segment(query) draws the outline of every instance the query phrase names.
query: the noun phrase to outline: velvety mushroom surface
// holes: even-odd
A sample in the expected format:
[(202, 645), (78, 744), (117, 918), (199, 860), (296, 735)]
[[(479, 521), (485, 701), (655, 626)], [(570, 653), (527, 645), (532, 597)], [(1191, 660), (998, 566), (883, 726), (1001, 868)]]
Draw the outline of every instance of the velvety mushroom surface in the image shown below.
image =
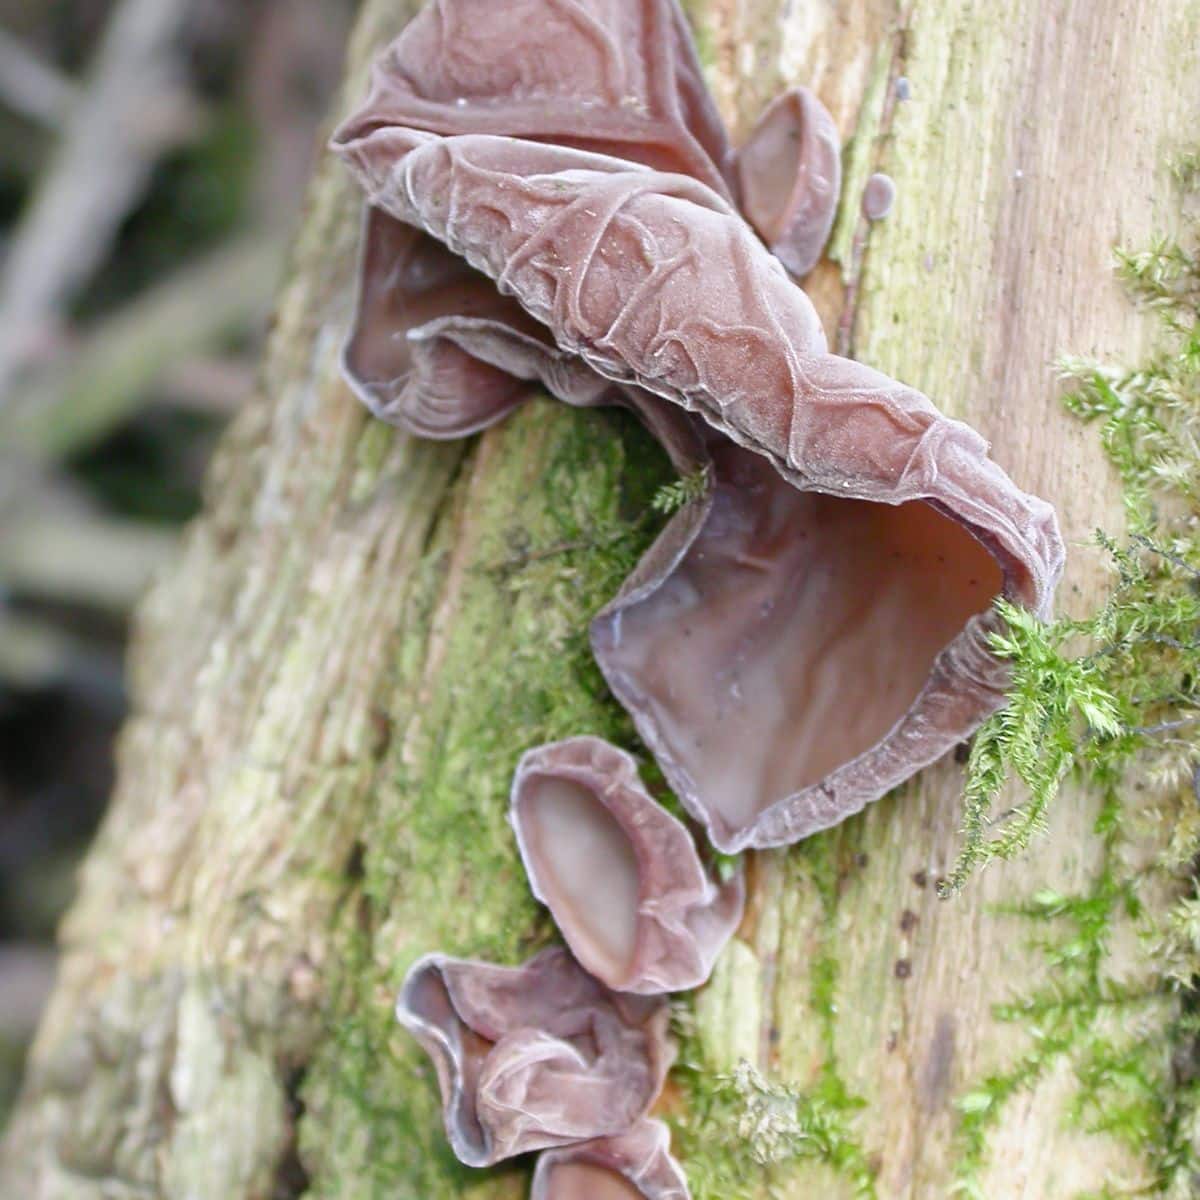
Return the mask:
[(666, 1031), (668, 1012), (662, 1002), (612, 993), (590, 976), (561, 948), (548, 948), (517, 969), (434, 954), (421, 959), (410, 969), (397, 1002), (397, 1019), (418, 1038), (435, 1064), (442, 1096), (445, 1128), (454, 1153), (469, 1166), (486, 1166), (527, 1151), (624, 1133), (644, 1115), (660, 1091), (671, 1057)]
[[(700, 414), (716, 430), (764, 459), (804, 501), (760, 482), (750, 500), (767, 506), (763, 524), (836, 555), (790, 603), (802, 602), (793, 633), (826, 583), (829, 603), (855, 600), (843, 613), (825, 611), (800, 659), (814, 671), (782, 695), (769, 672), (747, 672), (740, 695), (712, 677), (704, 687), (722, 722), (746, 697), (746, 684), (765, 687), (745, 715), (732, 780), (710, 778), (704, 730), (663, 722), (655, 709), (656, 676), (642, 674), (634, 659), (619, 660), (625, 610), (594, 638), (599, 661), (683, 800), (725, 850), (792, 840), (847, 816), (945, 751), (1000, 702), (1005, 675), (985, 651), (981, 623), (969, 620), (1000, 592), (1043, 613), (1061, 568), (1062, 550), (1051, 509), (1023, 493), (989, 460), (978, 434), (938, 413), (924, 396), (855, 363), (827, 354), (816, 313), (773, 258), (719, 197), (695, 181), (643, 171), (579, 151), (485, 137), (436, 138), (394, 129), (385, 171), (370, 181), (376, 199), (424, 225), (509, 290), (552, 331), (560, 349), (579, 354), (600, 376), (635, 384)], [(780, 759), (773, 749), (773, 723), (817, 721), (840, 729), (850, 708), (793, 710), (791, 699), (829, 700), (833, 680), (859, 676), (869, 666), (876, 673), (856, 688), (873, 700), (827, 761), (813, 760), (812, 745), (829, 741), (819, 733)], [(739, 539), (750, 516), (745, 504), (713, 515), (712, 536)], [(856, 599), (861, 584), (878, 585), (887, 566), (900, 568), (873, 606)], [(729, 820), (729, 792), (747, 791), (742, 811)], [(719, 604), (699, 629), (724, 628)], [(924, 706), (902, 728), (898, 720), (915, 698)], [(945, 692), (958, 687), (962, 702), (946, 704)], [(872, 732), (889, 743), (875, 748), (864, 738)], [(795, 515), (775, 520), (781, 505)], [(815, 782), (826, 770), (842, 777)], [(782, 782), (764, 796), (762, 783)], [(832, 530), (822, 538), (812, 520)]]
[(706, 981), (716, 957), (740, 921), (745, 890), (740, 873), (720, 887), (707, 878), (688, 830), (645, 791), (631, 756), (596, 737), (578, 737), (529, 751), (518, 765), (512, 790), (511, 819), (534, 895), (549, 908), (578, 961), (614, 991), (650, 994), (690, 989)]
[(539, 1157), (529, 1200), (690, 1200), (684, 1173), (670, 1154), (668, 1129), (659, 1121), (643, 1120), (624, 1136), (598, 1140), (544, 1153)]
[[(413, 124), (448, 133), (469, 129), (581, 147), (700, 178), (728, 198), (733, 151), (702, 78), (685, 21), (673, 0), (575, 0), (565, 5), (532, 0), (497, 5), (491, 0), (445, 0), (425, 6), (374, 66), (368, 102), (337, 133), (336, 144), (349, 144), (388, 126)], [(539, 341), (553, 344), (550, 335), (482, 275), (419, 231), (371, 205), (364, 227), (357, 312), (342, 360), (346, 378), (375, 415), (427, 438), (463, 437), (501, 418), (528, 393), (527, 382), (536, 380), (570, 403), (620, 402), (602, 380), (583, 386), (579, 369), (558, 369), (546, 358), (530, 369), (529, 349)], [(506, 374), (514, 353), (526, 369)]]
[(335, 135), (335, 145), (348, 145), (389, 128), (410, 127), (442, 134), (496, 134), (584, 149), (696, 178), (729, 199), (733, 149), (705, 83), (687, 24), (675, 0), (455, 0), (431, 0), (375, 63), (367, 100)]
[[(842, 820), (945, 752), (1000, 704), (1007, 674), (986, 648), (989, 604), (999, 594), (1045, 615), (1064, 557), (1052, 509), (1014, 486), (973, 430), (940, 414), (925, 396), (860, 364), (830, 354), (814, 307), (730, 202), (734, 192), (780, 255), (802, 248), (812, 219), (829, 215), (798, 180), (821, 155), (832, 174), (832, 132), (800, 92), (770, 108), (733, 169), (693, 64), (678, 42), (682, 19), (668, 0), (531, 0), (495, 7), (478, 0), (441, 0), (381, 63), (368, 104), (338, 132), (336, 146), (358, 175), (371, 205), (428, 234), (489, 279), (542, 328), (542, 339), (495, 321), (484, 331), (448, 319), (446, 338), (485, 365), (541, 379), (555, 394), (578, 393), (648, 411), (651, 396), (706, 425), (707, 492), (673, 519), (618, 595), (592, 625), (597, 661), (682, 800), (725, 851), (788, 842)], [(462, 52), (447, 32), (473, 21), (484, 31)], [(576, 75), (565, 66), (578, 48), (586, 65)], [(436, 68), (415, 51), (438, 48)]]

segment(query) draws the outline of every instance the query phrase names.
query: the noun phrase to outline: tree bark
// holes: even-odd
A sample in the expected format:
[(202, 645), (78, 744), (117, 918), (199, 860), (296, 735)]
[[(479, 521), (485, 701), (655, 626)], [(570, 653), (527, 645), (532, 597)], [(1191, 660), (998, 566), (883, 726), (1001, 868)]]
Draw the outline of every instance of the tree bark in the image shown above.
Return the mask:
[[(670, 471), (645, 434), (620, 412), (577, 412), (540, 399), (484, 436), (447, 446), (411, 440), (367, 418), (340, 379), (336, 359), (351, 310), (360, 200), (341, 168), (327, 157), (318, 168), (256, 397), (234, 423), (210, 472), (205, 513), (189, 530), (182, 559), (144, 601), (130, 658), (133, 710), (119, 745), (119, 785), (61, 933), (62, 966), (0, 1159), (0, 1194), (16, 1197), (519, 1197), (528, 1185), (523, 1167), (476, 1174), (454, 1164), (441, 1133), (432, 1072), (390, 1013), (406, 965), (431, 948), (513, 962), (551, 935), (529, 894), (505, 820), (507, 787), (519, 752), (544, 740), (591, 731), (632, 745), (632, 732), (589, 659), (585, 627), (655, 533), (648, 500)], [(713, 89), (736, 132), (785, 84), (815, 86), (848, 139), (846, 188), (831, 253), (810, 286), (835, 345), (919, 388), (982, 431), (1018, 483), (1057, 502), (1073, 555), (1062, 600), (1073, 611), (1093, 605), (1104, 587), (1098, 558), (1080, 546), (1094, 527), (1120, 528), (1120, 500), (1094, 435), (1060, 410), (1052, 363), (1063, 352), (1133, 358), (1146, 332), (1111, 279), (1109, 250), (1168, 225), (1163, 155), (1187, 136), (1200, 81), (1195, 0), (1129, 6), (1124, 0), (916, 0), (901, 7), (883, 0), (692, 0), (688, 7)], [(1150, 1175), (1145, 1154), (1114, 1133), (1086, 1133), (1069, 1119), (1078, 1090), (1070, 1052), (1047, 1053), (1034, 1026), (995, 1011), (1057, 981), (1039, 940), (1052, 932), (1007, 906), (1043, 889), (1089, 895), (1107, 870), (1094, 797), (1066, 792), (1034, 851), (942, 904), (933, 889), (957, 849), (962, 767), (948, 760), (842, 827), (791, 849), (751, 856), (749, 916), (694, 1005), (695, 1043), (711, 1071), (748, 1059), (770, 1076), (839, 1095), (880, 1197), (930, 1198), (965, 1180), (987, 1197), (1063, 1197)], [(366, 62), (412, 9), (398, 0), (366, 0), (350, 51), (343, 112), (362, 94)], [(854, 1184), (828, 1162), (775, 1168), (777, 1196), (851, 1197)], [(1130, 917), (1110, 915), (1101, 974), (1133, 985), (1146, 969)], [(955, 1102), (1031, 1063), (973, 1148)], [(861, 186), (874, 169), (897, 180), (898, 206), (870, 228), (858, 213)], [(1133, 1014), (1142, 1030), (1167, 1030), (1172, 1006), (1151, 998)], [(672, 1088), (667, 1105), (686, 1127), (686, 1095)]]

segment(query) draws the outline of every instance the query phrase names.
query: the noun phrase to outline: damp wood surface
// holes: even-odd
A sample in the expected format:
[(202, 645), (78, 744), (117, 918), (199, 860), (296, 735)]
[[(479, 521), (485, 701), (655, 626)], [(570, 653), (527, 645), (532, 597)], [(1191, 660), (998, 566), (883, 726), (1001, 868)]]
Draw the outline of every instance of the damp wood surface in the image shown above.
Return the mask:
[[(656, 532), (649, 498), (671, 475), (663, 457), (627, 416), (535, 402), (484, 436), (443, 446), (413, 441), (367, 418), (339, 378), (336, 356), (350, 316), (360, 197), (328, 156), (318, 166), (256, 394), (224, 440), (181, 557), (141, 605), (130, 663), (133, 712), (119, 743), (119, 785), (61, 931), (62, 969), (0, 1157), (0, 1196), (85, 1200), (132, 1197), (522, 1197), (529, 1183), (523, 1166), (480, 1174), (455, 1165), (444, 1142), (431, 1069), (391, 1017), (393, 994), (410, 961), (431, 949), (516, 963), (552, 936), (528, 892), (504, 812), (512, 769), (523, 749), (572, 734), (596, 733), (636, 749), (631, 730), (590, 661), (584, 628)], [(1200, 84), (1195, 0), (1139, 5), (1119, 0), (919, 0), (913, 3), (692, 0), (686, 5), (715, 96), (737, 135), (782, 86), (814, 86), (846, 138), (846, 186), (831, 253), (810, 284), (833, 343), (930, 395), (946, 412), (974, 423), (1016, 482), (1056, 503), (1072, 554), (1060, 604), (1076, 612), (1094, 605), (1104, 585), (1098, 557), (1081, 544), (1095, 527), (1120, 528), (1120, 498), (1094, 435), (1060, 409), (1052, 362), (1066, 352), (1134, 362), (1147, 333), (1110, 276), (1110, 249), (1169, 227), (1163, 156), (1186, 141)], [(716, 1067), (743, 1059), (802, 1088), (832, 1076), (861, 1104), (845, 1118), (874, 1171), (877, 1196), (920, 1200), (949, 1193), (963, 1154), (956, 1100), (1036, 1046), (1032, 1029), (993, 1014), (1051, 979), (1035, 926), (1003, 908), (1043, 888), (1086, 893), (1101, 869), (1095, 798), (1068, 790), (1029, 856), (977, 879), (951, 903), (934, 894), (957, 849), (962, 767), (947, 760), (837, 830), (752, 860), (747, 920), (696, 1003), (697, 1040)], [(1076, 1082), (1062, 1059), (997, 1111), (978, 1176), (982, 1196), (1042, 1200), (1145, 1179), (1148, 1167), (1121, 1140), (1070, 1125)], [(366, 0), (351, 44), (341, 113), (362, 95), (368, 58), (401, 27), (412, 5)], [(853, 1185), (826, 1164), (776, 1170), (773, 1196), (849, 1198)], [(869, 229), (860, 212), (861, 185), (877, 170), (897, 181), (894, 211)], [(1110, 930), (1105, 972), (1127, 983), (1139, 964), (1133, 922)], [(1135, 1019), (1165, 1029), (1172, 1012), (1152, 1003)]]

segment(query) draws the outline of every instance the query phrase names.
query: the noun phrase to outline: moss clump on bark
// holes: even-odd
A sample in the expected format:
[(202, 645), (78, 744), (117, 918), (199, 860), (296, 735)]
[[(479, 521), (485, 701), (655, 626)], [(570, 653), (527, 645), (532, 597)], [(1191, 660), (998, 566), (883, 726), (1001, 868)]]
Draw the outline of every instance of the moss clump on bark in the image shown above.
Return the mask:
[[(953, 893), (982, 865), (1019, 854), (1042, 829), (1063, 778), (1076, 774), (1106, 797), (1096, 830), (1104, 849), (1103, 867), (1089, 890), (1072, 896), (1047, 889), (1007, 909), (1027, 918), (1051, 969), (1053, 984), (995, 1009), (996, 1016), (1031, 1033), (1030, 1049), (1007, 1069), (990, 1075), (958, 1100), (963, 1122), (958, 1191), (975, 1198), (989, 1138), (1009, 1098), (1031, 1087), (1065, 1059), (1079, 1084), (1066, 1120), (1125, 1143), (1143, 1157), (1150, 1173), (1120, 1195), (1188, 1197), (1200, 1181), (1200, 1077), (1196, 981), (1200, 978), (1200, 901), (1196, 869), (1200, 846), (1200, 428), (1200, 194), (1200, 158), (1190, 153), (1175, 163), (1186, 232), (1182, 239), (1160, 238), (1146, 251), (1117, 251), (1117, 271), (1133, 297), (1158, 316), (1160, 344), (1145, 362), (1128, 369), (1077, 359), (1063, 361), (1069, 410), (1099, 425), (1104, 449), (1121, 477), (1130, 537), (1124, 546), (1103, 532), (1095, 537), (1117, 576), (1111, 595), (1096, 613), (1047, 625), (1007, 607), (1008, 630), (994, 638), (995, 649), (1014, 664), (1010, 703), (977, 734), (968, 763), (964, 849), (943, 891)], [(1117, 917), (1133, 918), (1142, 940), (1135, 971), (1115, 979), (1109, 961)], [(997, 818), (992, 807), (1008, 780), (1015, 777), (1026, 787), (1027, 799)], [(1169, 1048), (1160, 1035), (1162, 1012), (1171, 1014)]]
[[(744, 1057), (729, 1070), (713, 1062), (707, 1048), (717, 1040), (746, 1042), (745, 1050), (758, 1052), (757, 1039), (729, 1039), (729, 1004), (711, 1011), (709, 1005), (680, 1009), (681, 1054), (675, 1077), (686, 1099), (684, 1110), (673, 1118), (679, 1154), (696, 1200), (749, 1200), (770, 1194), (771, 1185), (782, 1184), (798, 1163), (820, 1164), (848, 1195), (875, 1198), (875, 1172), (856, 1131), (855, 1119), (866, 1103), (848, 1087), (839, 1069), (836, 1044), (838, 961), (836, 950), (839, 875), (835, 837), (827, 834), (814, 837), (787, 851), (770, 852), (790, 891), (814, 896), (820, 909), (808, 963), (808, 1009), (816, 1023), (820, 1060), (814, 1081), (803, 1083), (765, 1078)], [(756, 975), (747, 986), (756, 987), (762, 983)], [(721, 1028), (705, 1028), (714, 1020)]]
[[(662, 523), (650, 500), (671, 475), (665, 458), (632, 417), (617, 411), (572, 412), (549, 401), (536, 401), (480, 440), (465, 459), (444, 518), (423, 549), (417, 588), (408, 598), (393, 680), (378, 709), (389, 714), (374, 803), (363, 830), (360, 880), (339, 922), (340, 951), (327, 1014), (329, 1035), (301, 1090), (309, 1114), (302, 1126), (302, 1155), (320, 1168), (316, 1194), (352, 1195), (367, 1182), (381, 1194), (463, 1197), (484, 1177), (492, 1190), (501, 1178), (460, 1168), (445, 1143), (432, 1067), (391, 1015), (394, 995), (411, 961), (432, 949), (511, 964), (523, 960), (551, 936), (549, 921), (531, 898), (506, 818), (508, 791), (517, 757), (533, 745), (588, 731), (636, 751), (631, 722), (609, 694), (589, 651), (588, 618), (612, 596)], [(471, 536), (464, 542), (460, 520), (469, 511)], [(476, 670), (483, 659), (507, 669)], [(515, 1194), (523, 1187), (521, 1172), (513, 1172)]]

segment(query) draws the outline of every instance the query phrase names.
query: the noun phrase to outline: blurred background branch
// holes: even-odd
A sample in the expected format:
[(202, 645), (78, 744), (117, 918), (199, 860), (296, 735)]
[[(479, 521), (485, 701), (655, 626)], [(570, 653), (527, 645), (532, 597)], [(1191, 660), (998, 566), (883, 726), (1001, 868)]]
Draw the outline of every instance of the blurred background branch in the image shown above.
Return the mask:
[(0, 29), (0, 101), (13, 111), (51, 129), (59, 128), (78, 99), (78, 89), (69, 79), (31, 53), (18, 39)]
[(152, 574), (171, 558), (183, 525), (197, 508), (204, 467), (220, 431), (249, 395), (289, 233), (322, 135), (356, 0), (0, 0), (0, 1126), (53, 968), (52, 931), (72, 888), (74, 862), (95, 828), (110, 786), (112, 739), (125, 711), (121, 669), (128, 614)]
[(121, 223), (144, 193), (154, 165), (165, 151), (196, 136), (198, 124), (194, 94), (188, 89), (183, 65), (185, 20), (190, 0), (122, 0), (111, 14), (78, 98), (70, 107), (55, 150), (39, 179), (9, 241), (0, 282), (0, 396), (23, 367), (45, 345), (44, 333), (61, 319), (61, 312), (107, 258)]

